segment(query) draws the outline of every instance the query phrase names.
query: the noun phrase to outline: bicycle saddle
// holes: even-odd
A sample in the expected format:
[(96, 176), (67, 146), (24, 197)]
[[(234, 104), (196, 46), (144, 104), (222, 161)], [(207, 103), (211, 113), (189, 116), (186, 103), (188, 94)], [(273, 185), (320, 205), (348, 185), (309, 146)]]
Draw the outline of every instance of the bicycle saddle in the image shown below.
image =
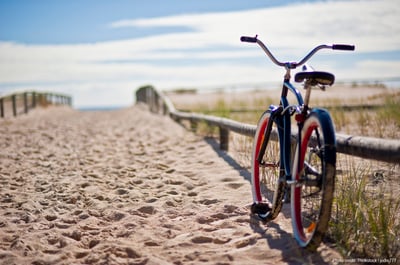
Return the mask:
[(311, 83), (311, 85), (332, 85), (334, 82), (335, 78), (333, 74), (327, 72), (317, 71), (302, 71), (304, 72), (300, 72), (296, 73), (295, 77), (295, 81), (298, 82), (302, 82), (305, 80), (309, 80)]

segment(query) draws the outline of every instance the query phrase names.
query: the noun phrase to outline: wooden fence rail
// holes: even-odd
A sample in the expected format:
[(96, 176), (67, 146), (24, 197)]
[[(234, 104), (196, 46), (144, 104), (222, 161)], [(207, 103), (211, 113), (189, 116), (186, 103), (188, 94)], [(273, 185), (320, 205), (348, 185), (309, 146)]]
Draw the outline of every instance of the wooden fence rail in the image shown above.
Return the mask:
[(20, 114), (24, 113), (28, 113), (29, 110), (35, 108), (36, 106), (59, 105), (72, 105), (72, 98), (67, 95), (56, 93), (29, 91), (23, 92), (18, 92), (0, 96), (0, 117), (3, 118), (7, 116), (11, 113), (14, 117)]
[[(208, 115), (184, 112), (176, 110), (170, 99), (161, 92), (151, 86), (145, 86), (138, 89), (136, 93), (136, 98), (137, 102), (143, 102), (149, 105), (151, 111), (157, 113), (162, 113), (169, 116), (176, 121), (188, 120), (194, 128), (198, 122), (205, 122), (211, 126), (215, 126), (219, 128), (220, 146), (221, 150), (228, 150), (229, 146), (229, 130), (239, 134), (254, 137), (256, 129), (256, 125), (241, 123), (230, 119)], [(400, 140), (379, 139), (379, 138), (356, 136), (340, 134), (336, 134), (337, 148), (337, 152), (354, 156), (386, 162), (393, 163), (400, 163)], [(292, 133), (292, 141), (296, 141), (297, 136)]]

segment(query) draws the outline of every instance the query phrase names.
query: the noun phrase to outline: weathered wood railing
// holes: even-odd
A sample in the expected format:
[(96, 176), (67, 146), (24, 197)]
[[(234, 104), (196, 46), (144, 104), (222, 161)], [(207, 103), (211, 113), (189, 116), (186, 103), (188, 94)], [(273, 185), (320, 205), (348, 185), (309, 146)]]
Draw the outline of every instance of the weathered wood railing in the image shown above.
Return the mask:
[(11, 112), (14, 117), (22, 113), (28, 113), (29, 110), (35, 108), (36, 106), (59, 105), (72, 105), (72, 98), (68, 95), (57, 93), (43, 92), (29, 91), (20, 92), (12, 93), (0, 96), (0, 117), (3, 118), (8, 116)]
[[(196, 113), (183, 112), (176, 110), (170, 99), (161, 92), (151, 86), (145, 86), (138, 89), (136, 93), (137, 102), (143, 102), (149, 105), (151, 112), (162, 113), (169, 116), (176, 121), (187, 120), (191, 122), (193, 128), (197, 122), (205, 122), (211, 126), (215, 126), (219, 127), (220, 145), (221, 150), (228, 150), (229, 146), (229, 130), (239, 134), (254, 137), (256, 129), (256, 125), (252, 125), (238, 122), (230, 119)], [(400, 163), (400, 140), (381, 139), (377, 138), (338, 134), (336, 135), (337, 143), (337, 152), (354, 156), (386, 162), (393, 163)], [(296, 136), (294, 133), (292, 136), (293, 141), (296, 141)]]

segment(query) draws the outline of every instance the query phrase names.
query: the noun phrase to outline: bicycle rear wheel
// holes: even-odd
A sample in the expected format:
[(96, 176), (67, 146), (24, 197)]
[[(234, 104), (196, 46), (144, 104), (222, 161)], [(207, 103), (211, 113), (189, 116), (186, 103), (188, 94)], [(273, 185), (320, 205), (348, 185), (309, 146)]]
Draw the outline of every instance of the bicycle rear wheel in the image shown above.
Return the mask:
[(331, 207), (333, 198), (335, 173), (336, 155), (335, 139), (333, 126), (328, 112), (322, 110), (318, 110), (311, 113), (307, 118), (301, 132), (301, 153), (297, 149), (294, 167), (295, 179), (295, 183), (292, 187), (292, 196), (291, 205), (294, 236), (300, 245), (314, 251), (319, 245), (327, 229), (331, 213)]
[[(279, 136), (277, 123), (271, 121), (271, 124), (269, 124), (271, 117), (271, 111), (266, 111), (261, 117), (258, 124), (253, 145), (252, 156), (252, 186), (253, 204), (251, 210), (253, 214), (257, 214), (263, 221), (269, 221), (276, 218), (282, 207), (285, 190), (285, 182), (281, 181), (284, 174), (284, 170), (281, 161), (281, 151), (279, 141)], [(263, 143), (266, 144), (266, 148), (261, 160), (260, 162), (258, 159), (259, 155), (262, 150)]]

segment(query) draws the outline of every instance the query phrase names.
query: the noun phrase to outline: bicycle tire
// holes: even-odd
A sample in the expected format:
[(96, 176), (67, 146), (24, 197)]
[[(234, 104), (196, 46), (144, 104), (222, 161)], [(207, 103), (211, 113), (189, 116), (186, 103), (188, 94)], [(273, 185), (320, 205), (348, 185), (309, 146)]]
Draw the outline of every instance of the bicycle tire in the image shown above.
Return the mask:
[[(279, 140), (278, 126), (276, 122), (272, 122), (269, 129), (268, 124), (271, 117), (271, 110), (264, 112), (258, 123), (254, 140), (252, 152), (252, 161), (251, 178), (253, 201), (251, 212), (258, 215), (265, 222), (275, 219), (281, 210), (285, 193), (286, 183), (282, 181), (284, 174), (284, 170), (281, 162), (281, 152)], [(263, 141), (267, 141), (267, 143), (263, 158), (264, 165), (260, 164), (257, 158), (262, 147)]]
[(296, 239), (300, 246), (304, 247), (310, 250), (316, 250), (328, 228), (334, 192), (335, 175), (336, 167), (336, 151), (334, 131), (332, 122), (328, 112), (323, 110), (317, 110), (312, 112), (307, 118), (301, 131), (301, 153), (297, 150), (294, 164), (295, 184), (291, 186), (292, 191), (291, 206), (293, 231)]

